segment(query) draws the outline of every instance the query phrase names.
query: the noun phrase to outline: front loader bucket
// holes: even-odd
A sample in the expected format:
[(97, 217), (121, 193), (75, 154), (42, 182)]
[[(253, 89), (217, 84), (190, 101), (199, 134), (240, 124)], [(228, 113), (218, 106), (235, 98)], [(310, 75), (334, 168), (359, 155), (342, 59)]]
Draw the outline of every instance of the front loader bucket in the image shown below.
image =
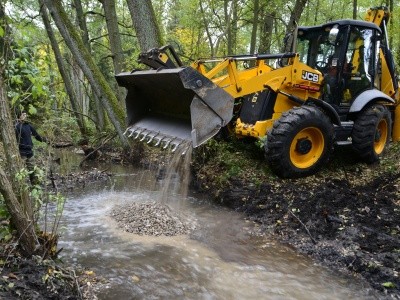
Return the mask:
[(128, 89), (126, 104), (128, 123), (127, 133), (132, 136), (148, 143), (154, 142), (165, 147), (169, 145), (175, 145), (175, 149), (180, 143), (191, 141), (193, 147), (197, 147), (212, 137), (232, 119), (234, 101), (233, 97), (194, 69), (190, 67), (180, 68), (127, 72), (116, 75), (116, 79), (119, 85)]

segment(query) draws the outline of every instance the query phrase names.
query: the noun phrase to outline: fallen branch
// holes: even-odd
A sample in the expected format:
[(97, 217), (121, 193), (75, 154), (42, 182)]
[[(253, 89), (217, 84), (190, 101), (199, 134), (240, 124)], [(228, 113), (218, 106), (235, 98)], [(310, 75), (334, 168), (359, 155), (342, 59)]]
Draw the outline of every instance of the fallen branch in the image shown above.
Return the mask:
[(373, 233), (384, 239), (393, 241), (400, 245), (400, 240), (387, 234), (379, 232), (378, 231), (371, 228), (364, 226), (362, 226), (360, 227), (366, 231)]
[(300, 224), (304, 227), (311, 240), (314, 244), (317, 244), (316, 240), (313, 238), (309, 230), (305, 224), (290, 210), (288, 210), (291, 215), (297, 219)]
[(114, 134), (108, 138), (104, 140), (101, 144), (88, 154), (85, 157), (80, 163), (79, 166), (81, 167), (83, 163), (84, 162), (93, 154), (99, 150), (101, 148), (108, 142), (117, 136), (117, 133)]
[(73, 146), (73, 143), (71, 142), (63, 142), (65, 143), (59, 142), (60, 143), (55, 143), (50, 145), (54, 148), (65, 148)]

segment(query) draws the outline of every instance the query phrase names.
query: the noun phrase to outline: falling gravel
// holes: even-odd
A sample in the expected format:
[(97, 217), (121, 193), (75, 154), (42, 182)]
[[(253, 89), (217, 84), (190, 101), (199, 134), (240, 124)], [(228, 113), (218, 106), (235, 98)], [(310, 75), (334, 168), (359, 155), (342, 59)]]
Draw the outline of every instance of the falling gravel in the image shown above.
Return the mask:
[(188, 234), (195, 228), (194, 221), (184, 220), (184, 216), (173, 211), (169, 207), (158, 202), (135, 202), (127, 204), (114, 206), (111, 212), (111, 216), (116, 220), (118, 227), (123, 229), (124, 231), (136, 234), (143, 235), (159, 236), (161, 235), (168, 236), (183, 235)]

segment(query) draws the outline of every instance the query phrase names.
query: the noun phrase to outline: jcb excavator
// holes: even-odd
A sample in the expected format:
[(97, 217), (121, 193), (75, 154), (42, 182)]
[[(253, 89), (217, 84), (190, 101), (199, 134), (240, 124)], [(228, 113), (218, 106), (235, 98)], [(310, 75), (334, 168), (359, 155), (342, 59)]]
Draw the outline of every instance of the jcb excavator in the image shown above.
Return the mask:
[(400, 90), (393, 57), (389, 47), (386, 25), (391, 15), (385, 6), (368, 9), (365, 21), (349, 20), (339, 20), (318, 26), (298, 27), (293, 37), (292, 53), (239, 55), (222, 58), (197, 60), (189, 66), (184, 66), (173, 48), (169, 46), (149, 50), (139, 56), (139, 61), (151, 68), (118, 74), (116, 78), (120, 86), (127, 87), (126, 106), (129, 126), (126, 132), (135, 138), (164, 147), (171, 145), (175, 149), (182, 143), (189, 140), (195, 148), (212, 137), (221, 129), (229, 127), (236, 136), (260, 138), (264, 137), (266, 157), (273, 171), (280, 177), (289, 178), (303, 177), (316, 173), (328, 159), (335, 145), (351, 144), (358, 155), (368, 163), (377, 161), (391, 139), (395, 141), (400, 141)]

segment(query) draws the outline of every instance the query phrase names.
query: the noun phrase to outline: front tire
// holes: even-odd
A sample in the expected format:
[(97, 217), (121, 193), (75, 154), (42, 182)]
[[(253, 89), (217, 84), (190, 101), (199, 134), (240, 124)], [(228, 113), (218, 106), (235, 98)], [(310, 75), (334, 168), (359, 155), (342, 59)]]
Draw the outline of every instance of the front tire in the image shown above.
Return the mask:
[(273, 171), (279, 176), (285, 178), (295, 178), (308, 176), (317, 173), (328, 160), (333, 149), (334, 137), (334, 129), (329, 117), (316, 107), (312, 106), (303, 106), (301, 107), (295, 107), (282, 115), (274, 124), (267, 134), (266, 144), (265, 145), (266, 157)]
[(390, 139), (391, 133), (391, 126), (392, 122), (390, 112), (385, 106), (378, 104), (379, 105), (374, 105), (361, 112), (355, 121), (352, 133), (352, 141), (353, 147), (357, 154), (367, 163), (373, 163), (379, 160), (379, 156), (383, 153)]

